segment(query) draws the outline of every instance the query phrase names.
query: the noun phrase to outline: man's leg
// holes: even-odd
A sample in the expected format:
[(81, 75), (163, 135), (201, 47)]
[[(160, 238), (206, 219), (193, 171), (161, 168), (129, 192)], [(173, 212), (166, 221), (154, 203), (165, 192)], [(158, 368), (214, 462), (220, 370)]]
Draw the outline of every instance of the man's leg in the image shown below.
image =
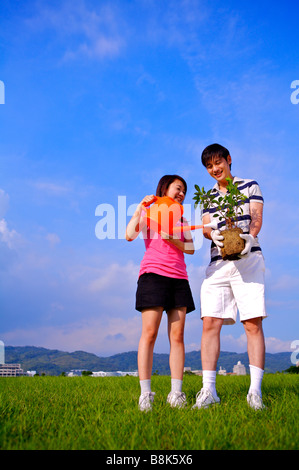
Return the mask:
[(234, 323), (237, 312), (236, 304), (231, 287), (230, 279), (231, 269), (229, 262), (213, 263), (209, 265), (206, 271), (206, 277), (202, 284), (201, 291), (201, 316), (203, 320), (203, 328), (201, 344), (201, 353), (203, 376), (203, 389), (197, 394), (194, 409), (205, 408), (212, 404), (221, 402), (216, 391), (216, 369), (220, 351), (220, 333), (224, 320), (230, 323)]
[(265, 344), (263, 331), (262, 324), (262, 318), (260, 317), (243, 321), (243, 323), (247, 337), (248, 350), (249, 362), (252, 365), (261, 369), (264, 369), (265, 361)]
[(222, 327), (223, 321), (222, 319), (211, 317), (203, 317), (203, 328), (201, 344), (201, 348), (202, 370), (216, 370), (218, 360), (220, 352), (220, 332)]
[[(243, 322), (247, 338), (250, 373), (250, 386), (247, 399), (253, 408), (258, 409), (263, 409), (262, 399), (261, 401), (262, 393), (261, 388), (264, 371), (265, 359), (265, 344), (262, 326), (262, 318), (257, 318), (251, 319)], [(253, 398), (257, 396), (258, 398)]]
[(203, 388), (208, 388), (215, 398), (217, 396), (216, 387), (216, 369), (219, 356), (220, 352), (220, 334), (223, 322), (223, 320), (218, 318), (210, 317), (203, 317), (203, 330), (201, 344), (201, 353), (203, 376)]
[(209, 406), (221, 402), (216, 391), (216, 369), (220, 351), (220, 333), (223, 322), (222, 319), (211, 317), (203, 317), (203, 330), (201, 344), (202, 372), (203, 370), (203, 387), (196, 397), (196, 404), (191, 408), (196, 409), (205, 408)]

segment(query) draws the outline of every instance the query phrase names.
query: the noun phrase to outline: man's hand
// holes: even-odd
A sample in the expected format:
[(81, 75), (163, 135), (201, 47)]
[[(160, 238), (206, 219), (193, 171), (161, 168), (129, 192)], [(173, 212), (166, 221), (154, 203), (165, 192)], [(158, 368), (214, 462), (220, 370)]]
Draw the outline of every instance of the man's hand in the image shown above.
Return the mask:
[(239, 236), (243, 239), (245, 240), (245, 247), (241, 253), (240, 254), (240, 255), (244, 255), (248, 254), (251, 250), (252, 247), (254, 243), (254, 237), (250, 234), (240, 234)]
[(220, 230), (212, 230), (211, 233), (211, 238), (217, 247), (221, 248), (223, 247), (223, 243), (220, 241), (224, 239), (223, 234), (222, 236)]

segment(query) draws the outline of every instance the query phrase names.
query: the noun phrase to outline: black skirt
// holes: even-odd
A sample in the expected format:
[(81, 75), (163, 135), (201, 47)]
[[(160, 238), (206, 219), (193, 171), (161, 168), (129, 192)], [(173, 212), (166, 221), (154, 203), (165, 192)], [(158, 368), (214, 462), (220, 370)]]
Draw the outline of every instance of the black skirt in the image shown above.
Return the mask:
[(174, 308), (185, 307), (187, 308), (187, 314), (195, 309), (195, 307), (189, 283), (187, 279), (180, 279), (163, 276), (153, 273), (144, 273), (138, 278), (136, 297), (136, 310), (141, 311), (155, 307), (162, 307), (166, 312)]

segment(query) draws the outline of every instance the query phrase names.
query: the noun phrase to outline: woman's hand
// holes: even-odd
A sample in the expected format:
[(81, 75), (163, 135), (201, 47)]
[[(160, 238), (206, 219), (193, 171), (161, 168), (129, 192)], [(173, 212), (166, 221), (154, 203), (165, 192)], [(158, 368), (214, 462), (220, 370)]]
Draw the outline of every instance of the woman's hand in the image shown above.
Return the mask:
[(193, 241), (190, 233), (190, 238), (188, 238), (183, 241), (180, 239), (178, 234), (171, 235), (165, 232), (160, 231), (160, 234), (161, 238), (171, 243), (183, 252), (183, 253), (188, 254), (194, 254), (194, 246)]
[(140, 204), (146, 206), (150, 205), (150, 204), (156, 200), (156, 196), (154, 195), (148, 195), (144, 197)]

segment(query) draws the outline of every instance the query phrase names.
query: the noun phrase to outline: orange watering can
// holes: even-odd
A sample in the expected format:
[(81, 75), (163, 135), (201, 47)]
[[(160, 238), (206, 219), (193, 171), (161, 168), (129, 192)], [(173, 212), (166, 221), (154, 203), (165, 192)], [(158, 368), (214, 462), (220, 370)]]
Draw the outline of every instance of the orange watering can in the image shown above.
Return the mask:
[(160, 233), (161, 231), (169, 234), (178, 233), (208, 227), (217, 228), (217, 223), (213, 222), (205, 225), (177, 226), (176, 225), (183, 216), (183, 206), (168, 196), (160, 197), (155, 196), (155, 199), (149, 203), (143, 204), (143, 208), (145, 211), (144, 219), (148, 227), (156, 232)]

